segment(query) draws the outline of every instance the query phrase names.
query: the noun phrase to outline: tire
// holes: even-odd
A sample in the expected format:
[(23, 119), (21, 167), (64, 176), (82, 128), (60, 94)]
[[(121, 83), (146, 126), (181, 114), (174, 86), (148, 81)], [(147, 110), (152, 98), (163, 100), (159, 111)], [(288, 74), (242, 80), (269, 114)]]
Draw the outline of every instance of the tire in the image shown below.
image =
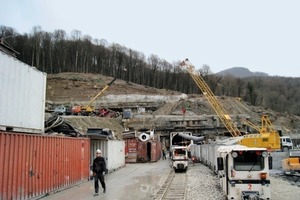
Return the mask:
[(288, 152), (289, 150), (289, 148), (285, 146), (285, 148), (284, 146), (282, 150), (284, 151), (282, 152)]

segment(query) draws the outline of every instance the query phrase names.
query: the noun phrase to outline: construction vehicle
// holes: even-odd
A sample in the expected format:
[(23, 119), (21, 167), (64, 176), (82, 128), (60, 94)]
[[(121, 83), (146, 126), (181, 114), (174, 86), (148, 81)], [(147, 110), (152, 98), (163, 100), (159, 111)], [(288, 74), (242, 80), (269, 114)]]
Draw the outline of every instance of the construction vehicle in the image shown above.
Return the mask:
[[(221, 187), (227, 199), (236, 199), (240, 200), (251, 199), (271, 199), (269, 171), (272, 167), (272, 158), (264, 146), (277, 149), (277, 145), (279, 141), (269, 142), (269, 139), (270, 134), (266, 135), (262, 134), (257, 134), (258, 138), (243, 138), (241, 133), (230, 117), (225, 111), (198, 71), (196, 71), (194, 66), (186, 59), (181, 62), (181, 67), (185, 68), (191, 76), (218, 116), (234, 140), (226, 143), (225, 140), (218, 143), (206, 144), (200, 145), (201, 160), (208, 165), (213, 170), (217, 172), (220, 181)], [(257, 141), (263, 141), (268, 140), (266, 144), (262, 142), (257, 143)], [(243, 145), (237, 145), (238, 142), (245, 144)], [(262, 127), (269, 125), (271, 124), (263, 124)], [(269, 136), (266, 138), (261, 136)], [(268, 123), (266, 120), (264, 123)]]
[(92, 98), (86, 106), (82, 106), (78, 105), (72, 107), (72, 114), (75, 115), (93, 116), (96, 116), (99, 112), (96, 111), (94, 106), (92, 106), (92, 105), (96, 99), (106, 91), (113, 83), (116, 79), (115, 77), (111, 82), (106, 85), (96, 96)]
[(223, 107), (219, 102), (216, 97), (213, 93), (200, 74), (195, 68), (189, 61), (190, 60), (186, 59), (185, 60), (181, 62), (181, 67), (186, 69), (187, 73), (188, 72), (204, 95), (218, 116), (221, 121), (232, 136), (235, 137), (242, 136), (241, 132), (240, 131), (236, 126), (229, 115), (227, 114), (226, 113)]
[(290, 136), (281, 136), (280, 138), (280, 142), (282, 151), (287, 152), (292, 149), (293, 149), (293, 144), (292, 140)]
[(243, 139), (239, 140), (239, 144), (244, 145), (248, 147), (262, 147), (266, 148), (270, 150), (279, 150), (281, 149), (280, 138), (279, 133), (274, 129), (272, 124), (268, 116), (266, 115), (262, 115), (261, 120), (261, 127), (259, 127), (255, 125), (251, 122), (243, 118), (243, 122), (255, 129), (258, 133), (256, 134), (248, 134), (243, 136)]
[(290, 151), (289, 154), (288, 158), (282, 160), (282, 168), (285, 173), (289, 173), (293, 174), (297, 172), (298, 173), (300, 173), (300, 151)]
[(72, 108), (69, 106), (60, 105), (54, 109), (54, 113), (58, 115), (70, 115), (72, 112)]
[[(188, 167), (188, 160), (190, 157), (194, 163), (195, 157), (194, 160), (191, 156), (191, 152), (190, 149), (191, 145), (195, 144), (204, 140), (204, 136), (200, 137), (196, 136), (192, 136), (192, 132), (171, 132), (170, 135), (170, 158), (172, 158), (171, 163), (172, 161), (172, 167), (174, 168), (175, 172), (178, 170), (182, 170), (186, 171)], [(179, 151), (183, 155), (176, 156), (176, 152), (178, 154)], [(185, 155), (184, 156), (184, 157), (181, 156)]]
[[(240, 131), (230, 117), (225, 111), (223, 107), (219, 102), (207, 84), (198, 71), (196, 71), (195, 67), (190, 63), (188, 59), (181, 62), (181, 67), (185, 68), (191, 76), (216, 113), (223, 124), (233, 137), (237, 137), (242, 136)], [(249, 147), (263, 147), (272, 150), (276, 150), (280, 149), (280, 140), (279, 135), (275, 129), (273, 128), (271, 123), (269, 119), (266, 115), (263, 115), (262, 120), (262, 126), (260, 130), (259, 129), (260, 134), (254, 134), (244, 135), (239, 142), (240, 144), (245, 145)]]
[(173, 168), (175, 172), (180, 171), (184, 171), (186, 172), (188, 168), (188, 151), (187, 146), (173, 146), (171, 152), (172, 168)]
[(272, 169), (272, 157), (270, 157), (268, 151), (264, 148), (247, 147), (242, 145), (232, 145), (228, 146), (220, 146), (217, 151), (217, 171), (220, 182), (221, 187), (226, 196), (226, 199), (237, 199), (241, 200), (258, 199), (271, 199), (270, 180), (270, 176), (269, 169)]

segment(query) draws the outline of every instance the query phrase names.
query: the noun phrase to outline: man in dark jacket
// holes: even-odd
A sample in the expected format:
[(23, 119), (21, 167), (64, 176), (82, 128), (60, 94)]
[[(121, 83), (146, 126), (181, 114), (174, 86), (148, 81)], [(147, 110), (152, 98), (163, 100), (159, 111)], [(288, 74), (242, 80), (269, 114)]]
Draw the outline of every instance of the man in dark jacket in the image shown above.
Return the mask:
[(106, 164), (105, 160), (101, 155), (101, 151), (99, 148), (96, 152), (96, 157), (93, 161), (93, 167), (94, 183), (95, 192), (94, 196), (100, 195), (99, 194), (99, 184), (98, 180), (100, 180), (101, 185), (103, 189), (103, 193), (107, 192), (106, 191), (106, 186), (105, 182), (104, 177), (106, 170)]

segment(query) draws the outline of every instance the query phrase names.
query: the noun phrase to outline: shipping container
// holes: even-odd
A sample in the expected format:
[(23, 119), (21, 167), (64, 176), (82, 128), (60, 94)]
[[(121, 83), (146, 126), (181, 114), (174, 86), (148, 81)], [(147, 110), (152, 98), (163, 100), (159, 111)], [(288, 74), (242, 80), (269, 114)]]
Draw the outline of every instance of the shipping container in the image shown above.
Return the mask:
[(0, 51), (0, 122), (0, 130), (9, 131), (33, 133), (44, 133), (45, 104), (46, 90), (46, 73), (39, 71), (35, 68), (21, 62), (15, 58)]
[(62, 189), (83, 181), (88, 181), (89, 175), (90, 139), (81, 138), (48, 136), (37, 134), (31, 134), (11, 133), (0, 131), (0, 200), (7, 200), (28, 199), (43, 196), (50, 192)]
[(161, 143), (158, 141), (152, 141), (154, 140), (146, 141), (141, 141), (136, 138), (132, 138), (134, 139), (126, 139), (125, 142), (125, 155), (126, 163), (135, 163), (150, 162), (154, 162), (158, 161), (161, 157)]
[(160, 142), (158, 141), (151, 141), (151, 162), (155, 162), (159, 160), (160, 160), (160, 159), (162, 155), (162, 146)]
[(97, 149), (100, 149), (102, 153), (102, 156), (105, 158), (108, 172), (114, 171), (125, 166), (125, 141), (113, 140), (107, 140), (91, 139), (91, 144), (90, 165), (92, 165), (95, 155)]

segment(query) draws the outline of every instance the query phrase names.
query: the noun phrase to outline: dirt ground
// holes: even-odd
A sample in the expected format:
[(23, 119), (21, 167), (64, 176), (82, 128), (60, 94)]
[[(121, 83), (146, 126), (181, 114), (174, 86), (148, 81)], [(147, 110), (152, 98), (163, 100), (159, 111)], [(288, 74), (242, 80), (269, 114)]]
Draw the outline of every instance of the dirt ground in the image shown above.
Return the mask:
[[(52, 101), (64, 101), (68, 102), (73, 101), (88, 101), (99, 93), (109, 82), (113, 80), (113, 77), (109, 77), (96, 74), (67, 73), (61, 73), (59, 74), (49, 74), (47, 77), (47, 88), (46, 99)], [(132, 83), (126, 83), (125, 81), (117, 79), (109, 88), (109, 89), (105, 91), (104, 95), (113, 94), (147, 94), (164, 95), (181, 94), (174, 91), (162, 90), (145, 86)]]

